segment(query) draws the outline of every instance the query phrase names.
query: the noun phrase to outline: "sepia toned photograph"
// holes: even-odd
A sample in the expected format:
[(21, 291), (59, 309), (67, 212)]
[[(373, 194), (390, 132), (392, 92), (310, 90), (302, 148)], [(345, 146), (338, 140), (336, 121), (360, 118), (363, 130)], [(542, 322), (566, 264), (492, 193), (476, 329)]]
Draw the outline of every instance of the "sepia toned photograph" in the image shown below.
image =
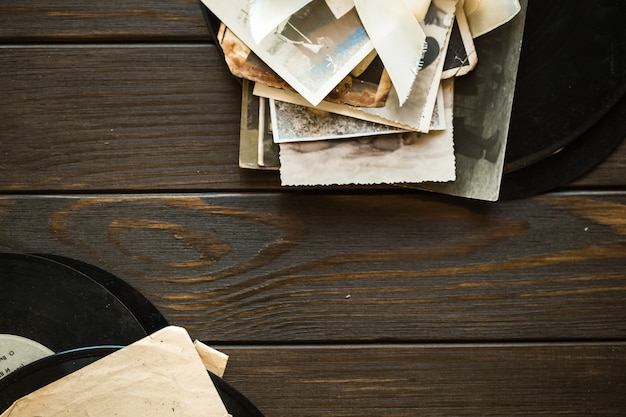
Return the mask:
[(271, 119), (269, 99), (261, 97), (259, 97), (259, 105), (258, 109), (259, 113), (258, 122), (259, 120), (257, 143), (258, 141), (258, 165), (267, 169), (277, 169), (281, 166), (278, 158), (279, 146), (274, 140), (274, 131), (273, 124)]
[[(373, 51), (352, 70), (323, 100), (335, 103), (361, 107), (380, 107), (384, 106), (391, 87), (391, 82), (388, 75), (375, 51)], [(264, 62), (228, 28), (222, 23), (217, 35), (218, 42), (224, 53), (225, 61), (231, 73), (236, 77), (278, 88), (293, 91), (293, 88)]]
[(277, 147), (274, 151), (273, 164), (265, 164), (264, 159), (259, 146), (259, 138), (265, 136), (265, 124), (263, 118), (260, 117), (260, 112), (265, 110), (261, 104), (264, 99), (262, 99), (252, 94), (253, 84), (249, 81), (244, 79), (242, 82), (242, 99), (240, 129), (239, 164), (240, 168), (251, 169), (278, 169)]
[(245, 0), (235, 0), (227, 2), (220, 0), (202, 0), (222, 22), (235, 33), (253, 52), (311, 104), (317, 104), (366, 57), (372, 52), (373, 47), (355, 11), (351, 10), (337, 19), (324, 0), (314, 0), (301, 9), (284, 22), (258, 44), (253, 41), (249, 26), (249, 2)]
[(460, 3), (456, 10), (455, 21), (453, 25), (447, 50), (442, 75), (443, 79), (465, 75), (472, 71), (478, 63), (478, 57), (470, 30), (465, 15), (464, 9)]
[[(430, 181), (443, 182), (453, 181), (456, 177), (452, 127), (443, 131), (435, 131), (425, 134), (413, 132), (339, 140), (290, 143), (280, 144), (281, 184), (291, 186), (401, 183)], [(444, 86), (445, 116), (450, 127), (452, 124), (453, 80), (446, 80)]]
[(278, 143), (337, 139), (398, 133), (400, 129), (333, 113), (321, 110), (280, 101), (269, 98), (274, 141)]
[(497, 31), (493, 31), (474, 40), (480, 57), (480, 64), (467, 76), (455, 78), (454, 121), (455, 148), (457, 163), (457, 181), (445, 184), (430, 184), (425, 189), (448, 194), (490, 201), (498, 200), (500, 191), (510, 119), (518, 68), (526, 10), (525, 5), (519, 14), (508, 24)]
[(417, 75), (410, 95), (404, 104), (400, 106), (397, 92), (392, 87), (385, 106), (380, 108), (360, 108), (363, 112), (378, 116), (384, 119), (407, 126), (421, 132), (428, 132), (430, 128), (430, 121), (435, 103), (443, 68), (443, 63), (451, 28), (454, 18), (457, 0), (432, 0), (423, 27), (428, 45), (428, 49), (424, 57), (424, 66)]

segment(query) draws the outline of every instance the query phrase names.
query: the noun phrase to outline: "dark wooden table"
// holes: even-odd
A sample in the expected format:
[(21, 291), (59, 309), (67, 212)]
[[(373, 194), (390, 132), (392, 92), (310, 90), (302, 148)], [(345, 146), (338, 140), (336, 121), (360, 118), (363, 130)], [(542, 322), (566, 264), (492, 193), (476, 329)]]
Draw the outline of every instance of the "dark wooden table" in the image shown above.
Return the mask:
[(116, 274), (146, 295), (170, 321), (231, 356), (225, 379), (252, 400), (266, 416), (498, 416), (531, 415), (626, 416), (626, 144), (590, 173), (558, 190), (526, 199), (488, 204), (392, 187), (282, 190), (276, 172), (257, 172), (238, 169), (239, 85), (230, 77), (212, 43), (196, 0), (94, 2), (85, 0), (25, 1), (0, 4), (0, 250), (47, 253), (78, 258)]

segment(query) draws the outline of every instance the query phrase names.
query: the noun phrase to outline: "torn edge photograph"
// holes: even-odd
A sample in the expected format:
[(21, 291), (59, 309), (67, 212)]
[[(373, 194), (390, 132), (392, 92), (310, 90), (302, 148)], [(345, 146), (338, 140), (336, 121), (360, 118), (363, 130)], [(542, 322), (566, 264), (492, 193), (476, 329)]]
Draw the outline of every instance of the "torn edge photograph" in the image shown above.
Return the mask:
[(401, 132), (401, 130), (390, 126), (357, 119), (309, 107), (301, 106), (269, 98), (274, 141), (278, 143), (336, 139), (388, 134)]
[(283, 79), (309, 102), (314, 105), (324, 99), (342, 79), (366, 57), (372, 52), (373, 47), (354, 9), (337, 19), (324, 0), (314, 0), (301, 9), (284, 22), (258, 44), (253, 41), (249, 26), (249, 0), (232, 0), (228, 2), (221, 0), (201, 0), (214, 14), (263, 61), (267, 63)]
[(425, 134), (414, 132), (340, 140), (288, 143), (280, 144), (281, 184), (286, 186), (370, 184), (420, 182), (427, 181), (444, 182), (453, 181), (456, 177), (452, 121), (453, 79), (444, 82), (445, 117), (449, 128), (442, 131), (435, 131)]

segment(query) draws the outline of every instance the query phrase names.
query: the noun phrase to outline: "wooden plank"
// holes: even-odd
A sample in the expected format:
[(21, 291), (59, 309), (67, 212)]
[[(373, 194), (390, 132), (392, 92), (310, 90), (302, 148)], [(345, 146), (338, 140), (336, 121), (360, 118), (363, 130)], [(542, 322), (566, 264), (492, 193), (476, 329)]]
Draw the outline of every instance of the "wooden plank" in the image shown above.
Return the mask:
[(0, 190), (175, 189), (205, 188), (217, 184), (226, 187), (239, 183), (238, 154), (238, 138), (240, 103), (240, 88), (211, 46), (203, 45), (184, 47), (96, 47), (75, 45), (71, 47), (4, 48), (0, 71), (3, 75), (3, 88), (0, 92), (0, 112), (4, 120), (0, 127), (0, 154), (4, 157)]
[(210, 36), (204, 21), (199, 0), (144, 1), (136, 0), (97, 2), (82, 0), (61, 0), (48, 4), (33, 0), (25, 0), (18, 3), (4, 2), (0, 5), (0, 42), (58, 42), (97, 41), (101, 42), (120, 41), (128, 42), (139, 41), (179, 40), (209, 40)]
[(626, 304), (626, 195), (554, 195), (488, 205), (431, 195), (395, 194), (247, 194), (154, 196), (52, 197), (7, 196), (0, 199), (0, 250), (47, 253), (75, 257), (117, 274), (151, 299), (172, 323), (189, 328), (197, 338), (223, 343), (246, 342), (271, 343), (291, 341), (307, 342), (420, 341), (601, 340), (626, 338)]
[[(0, 68), (3, 78), (3, 87), (0, 91), (0, 151), (3, 173), (0, 177), (0, 191), (17, 191), (50, 190), (54, 191), (135, 190), (188, 190), (279, 189), (278, 173), (238, 169), (238, 137), (240, 106), (240, 89), (211, 45), (188, 45), (121, 46), (74, 45), (50, 47), (3, 47)], [(578, 186), (610, 187), (624, 186), (626, 146), (622, 146), (611, 158), (606, 168), (601, 167), (577, 182)]]
[(222, 349), (231, 356), (224, 379), (252, 400), (267, 417), (310, 416), (378, 417), (449, 416), (624, 416), (623, 394), (626, 389), (626, 346), (622, 343), (591, 345), (449, 345), (391, 346), (243, 347)]

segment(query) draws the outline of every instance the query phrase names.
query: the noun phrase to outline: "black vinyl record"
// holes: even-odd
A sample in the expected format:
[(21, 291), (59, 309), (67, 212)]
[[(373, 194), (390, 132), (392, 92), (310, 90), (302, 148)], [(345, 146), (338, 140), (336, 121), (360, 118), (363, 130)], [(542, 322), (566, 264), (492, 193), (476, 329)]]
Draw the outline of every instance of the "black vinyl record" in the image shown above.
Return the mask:
[[(0, 381), (0, 414), (13, 404), (13, 402), (22, 397), (92, 363), (121, 348), (113, 346), (96, 347), (79, 349), (63, 352), (44, 358), (20, 368)], [(228, 412), (234, 417), (263, 417), (262, 413), (244, 396), (215, 374), (208, 372)]]
[(63, 264), (84, 274), (102, 286), (119, 300), (132, 314), (137, 320), (146, 333), (150, 334), (169, 325), (167, 321), (155, 306), (142, 294), (126, 282), (118, 277), (109, 272), (95, 266), (79, 260), (62, 256), (49, 254), (37, 254), (37, 256), (49, 259)]
[[(626, 8), (624, 0), (600, 0), (593, 2), (562, 2), (529, 0), (527, 9), (521, 53), (508, 137), (500, 199), (522, 198), (548, 191), (568, 183), (585, 173), (608, 156), (626, 137), (626, 103), (624, 99), (626, 88)], [(220, 21), (203, 5), (204, 18), (215, 41)], [(481, 43), (488, 42), (489, 33), (475, 40), (480, 65)]]
[(502, 199), (520, 198), (547, 191), (568, 183), (580, 176), (602, 161), (626, 138), (626, 28), (623, 22), (626, 17), (626, 2), (619, 0), (600, 0), (593, 2), (544, 2), (529, 0), (509, 132), (501, 194)]
[(46, 347), (54, 352), (59, 352), (84, 347), (100, 345), (127, 345), (149, 334), (153, 327), (151, 323), (144, 327), (141, 317), (135, 316), (124, 303), (105, 287), (82, 272), (54, 260), (32, 255), (1, 253), (0, 261), (0, 334), (19, 336), (35, 342)]
[[(0, 253), (0, 338), (16, 336), (52, 352), (36, 360), (26, 362), (7, 373), (0, 369), (0, 413), (10, 406), (14, 401), (168, 325), (167, 321), (145, 297), (125, 282), (114, 275), (90, 264), (70, 258), (49, 254), (35, 255), (8, 253)], [(216, 375), (209, 373), (228, 411), (235, 417), (263, 417), (258, 409), (244, 396)], [(0, 353), (7, 356), (17, 353), (9, 346), (9, 351)]]

